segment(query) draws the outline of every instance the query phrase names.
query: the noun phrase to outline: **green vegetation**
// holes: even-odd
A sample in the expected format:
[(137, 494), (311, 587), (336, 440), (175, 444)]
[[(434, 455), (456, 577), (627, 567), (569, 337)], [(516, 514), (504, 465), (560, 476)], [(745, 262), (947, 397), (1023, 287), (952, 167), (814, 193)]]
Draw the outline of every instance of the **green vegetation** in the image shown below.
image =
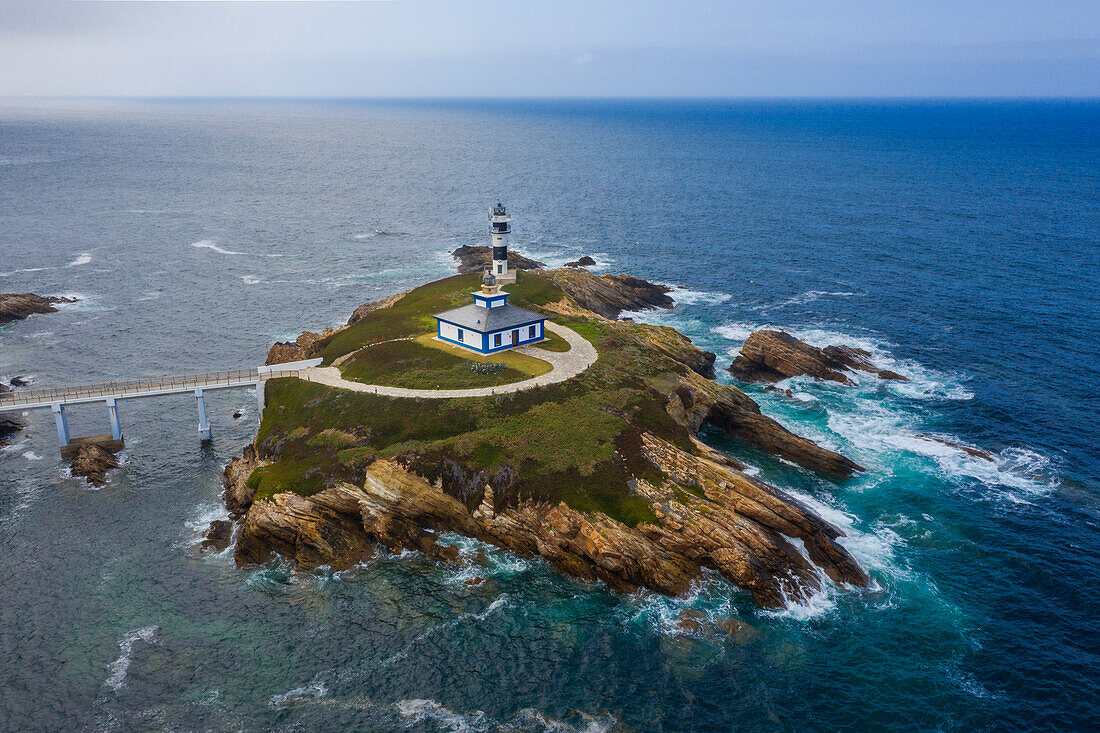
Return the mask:
[[(372, 312), (356, 323), (329, 336), (322, 340), (320, 353), (326, 365), (339, 357), (369, 344), (436, 331), (433, 314), (471, 303), (470, 293), (480, 287), (480, 277), (477, 273), (451, 277), (416, 288), (390, 307)], [(561, 299), (564, 294), (551, 281), (535, 273), (521, 272), (516, 283), (505, 288), (511, 295), (509, 302), (517, 306), (534, 309)]]
[(419, 389), (456, 389), (498, 386), (526, 379), (532, 375), (503, 363), (503, 368), (492, 372), (484, 372), (470, 368), (477, 363), (489, 363), (487, 360), (465, 358), (412, 340), (386, 342), (361, 349), (340, 367), (343, 378), (363, 383)]
[(434, 333), (418, 336), (416, 342), (426, 347), (444, 352), (464, 361), (476, 361), (484, 363), (502, 363), (529, 376), (536, 376), (550, 372), (552, 368), (549, 362), (530, 356), (513, 351), (503, 351), (488, 355), (480, 354), (448, 343), (435, 338)]
[[(493, 481), (498, 504), (514, 503), (520, 499), (562, 502), (582, 511), (599, 511), (631, 525), (656, 521), (648, 502), (630, 490), (632, 476), (659, 483), (665, 477), (642, 456), (640, 435), (645, 430), (693, 452), (689, 433), (667, 413), (664, 381), (686, 369), (642, 343), (628, 330), (612, 324), (554, 314), (554, 320), (572, 328), (594, 343), (601, 358), (580, 376), (558, 384), (491, 397), (451, 399), (401, 399), (335, 389), (294, 379), (271, 380), (266, 387), (266, 405), (256, 444), (261, 455), (277, 462), (256, 470), (251, 478), (261, 499), (286, 490), (309, 495), (339, 480), (359, 481), (366, 466), (376, 458), (396, 458), (430, 480), (442, 480), (444, 490), (474, 506), (486, 481)], [(467, 300), (477, 276), (460, 276), (417, 288), (392, 308), (377, 311), (329, 339), (324, 354), (329, 360), (369, 343), (394, 337), (404, 328), (424, 333), (424, 317)], [(413, 379), (420, 364), (431, 366), (435, 387), (442, 372), (459, 369), (470, 354), (456, 355), (422, 339), (374, 345), (344, 364), (344, 376), (377, 383), (402, 371), (402, 380)], [(547, 279), (528, 271), (514, 287), (516, 304), (536, 310), (562, 296)], [(468, 387), (471, 379), (501, 375), (478, 375), (468, 369), (460, 375)], [(489, 362), (522, 355), (507, 352), (486, 357)], [(506, 371), (524, 372), (513, 362)]]
[(547, 329), (545, 332), (545, 340), (535, 344), (535, 347), (552, 352), (566, 352), (570, 350), (570, 345), (568, 341)]

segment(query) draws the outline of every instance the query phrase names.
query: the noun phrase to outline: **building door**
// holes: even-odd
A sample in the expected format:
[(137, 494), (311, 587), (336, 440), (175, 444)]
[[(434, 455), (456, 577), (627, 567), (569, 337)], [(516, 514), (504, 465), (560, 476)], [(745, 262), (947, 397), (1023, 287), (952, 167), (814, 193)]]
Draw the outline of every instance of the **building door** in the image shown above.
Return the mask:
[(518, 339), (519, 330), (513, 330), (511, 336), (511, 342), (512, 346), (517, 345), (519, 338)]

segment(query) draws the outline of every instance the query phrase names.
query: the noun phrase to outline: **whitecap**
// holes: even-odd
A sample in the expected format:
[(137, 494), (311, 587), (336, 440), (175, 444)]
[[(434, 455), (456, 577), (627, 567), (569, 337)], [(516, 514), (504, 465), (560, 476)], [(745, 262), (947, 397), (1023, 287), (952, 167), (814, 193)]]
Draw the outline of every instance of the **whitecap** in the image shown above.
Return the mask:
[(239, 276), (245, 284), (249, 285), (262, 284), (264, 281), (250, 274), (250, 275)]
[(394, 704), (400, 716), (405, 719), (408, 728), (425, 722), (431, 722), (453, 733), (463, 733), (489, 730), (492, 722), (484, 711), (478, 710), (465, 715), (453, 711), (434, 700), (420, 698), (401, 700)]
[(72, 267), (81, 266), (90, 263), (92, 260), (92, 254), (87, 252), (78, 254), (78, 256), (66, 265), (66, 267)]
[(282, 709), (294, 703), (324, 698), (329, 692), (325, 685), (321, 682), (318, 675), (306, 685), (289, 690), (285, 693), (272, 695), (269, 701), (269, 706), (277, 710)]
[(21, 454), (30, 461), (35, 461), (42, 460), (42, 456), (39, 455), (33, 451), (28, 451)]
[(832, 291), (812, 290), (788, 298), (778, 303), (754, 306), (749, 310), (760, 311), (768, 311), (794, 305), (801, 305), (815, 301), (823, 297), (850, 297), (858, 294), (852, 292), (844, 291), (830, 292)]
[(110, 675), (104, 683), (116, 691), (120, 690), (124, 684), (132, 659), (132, 655), (135, 644), (140, 640), (151, 644), (159, 627), (155, 625), (151, 625), (127, 633), (119, 642), (120, 656), (108, 666)]
[(679, 305), (718, 304), (729, 301), (732, 297), (730, 294), (718, 292), (693, 290), (671, 283), (661, 283), (672, 289), (668, 295)]
[(201, 241), (191, 243), (190, 246), (202, 249), (209, 249), (224, 255), (239, 256), (247, 253), (228, 250), (222, 248), (218, 246), (211, 240), (199, 240)]

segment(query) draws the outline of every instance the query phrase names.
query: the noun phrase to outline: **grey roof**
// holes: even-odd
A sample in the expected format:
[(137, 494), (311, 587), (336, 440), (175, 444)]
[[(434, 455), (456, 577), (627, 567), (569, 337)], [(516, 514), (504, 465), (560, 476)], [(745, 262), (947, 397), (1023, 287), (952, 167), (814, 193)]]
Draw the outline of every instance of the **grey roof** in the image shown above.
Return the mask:
[(510, 305), (487, 308), (472, 304), (435, 315), (436, 318), (449, 322), (468, 329), (484, 333), (521, 326), (545, 320), (546, 316)]

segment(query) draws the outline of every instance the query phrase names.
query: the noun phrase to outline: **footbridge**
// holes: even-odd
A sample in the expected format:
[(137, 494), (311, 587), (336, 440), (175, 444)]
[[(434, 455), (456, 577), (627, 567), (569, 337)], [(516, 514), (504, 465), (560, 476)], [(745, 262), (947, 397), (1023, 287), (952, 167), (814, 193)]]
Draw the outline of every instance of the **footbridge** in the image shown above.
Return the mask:
[[(211, 439), (211, 431), (205, 408), (204, 392), (210, 390), (256, 386), (258, 405), (262, 413), (264, 402), (264, 383), (269, 379), (284, 377), (297, 377), (321, 363), (320, 358), (269, 366), (207, 372), (175, 376), (134, 379), (66, 387), (17, 390), (0, 394), (0, 412), (9, 412), (48, 408), (53, 412), (62, 454), (71, 454), (82, 443), (93, 442), (110, 444), (116, 450), (122, 447), (123, 433), (117, 404), (120, 400), (179, 394), (192, 394), (197, 401), (199, 438), (203, 441)], [(65, 408), (70, 405), (97, 402), (105, 403), (111, 434), (73, 439), (70, 433)]]

